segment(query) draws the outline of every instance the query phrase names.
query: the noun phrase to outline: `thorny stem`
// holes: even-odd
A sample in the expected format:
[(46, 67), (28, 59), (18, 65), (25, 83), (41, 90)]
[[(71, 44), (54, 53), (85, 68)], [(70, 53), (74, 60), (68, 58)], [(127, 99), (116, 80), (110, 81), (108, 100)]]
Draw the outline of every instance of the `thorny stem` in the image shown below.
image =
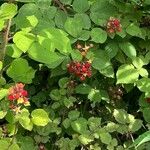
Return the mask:
[[(7, 22), (6, 28), (4, 30), (2, 34), (3, 34), (2, 37), (2, 41), (0, 51), (0, 61), (2, 61), (3, 62), (5, 57), (6, 49), (6, 47), (8, 43), (9, 37), (9, 33), (11, 25), (11, 20), (10, 18)], [(3, 71), (4, 70), (1, 70), (0, 75), (1, 76)]]

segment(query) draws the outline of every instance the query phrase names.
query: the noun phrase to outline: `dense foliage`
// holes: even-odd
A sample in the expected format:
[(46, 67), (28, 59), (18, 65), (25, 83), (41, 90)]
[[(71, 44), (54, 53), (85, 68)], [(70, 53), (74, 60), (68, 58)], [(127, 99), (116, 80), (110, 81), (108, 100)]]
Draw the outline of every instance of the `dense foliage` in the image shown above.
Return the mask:
[(0, 2), (0, 41), (1, 45), (0, 54), (0, 150), (103, 150), (149, 150), (150, 148), (150, 80), (149, 76), (150, 68), (150, 0), (9, 0)]

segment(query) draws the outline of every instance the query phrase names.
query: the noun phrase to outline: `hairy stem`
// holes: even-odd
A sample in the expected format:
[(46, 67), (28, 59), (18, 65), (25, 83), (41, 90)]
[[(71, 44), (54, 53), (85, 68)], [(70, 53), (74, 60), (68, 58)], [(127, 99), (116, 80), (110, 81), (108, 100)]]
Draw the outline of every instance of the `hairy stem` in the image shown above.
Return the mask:
[(7, 22), (6, 28), (5, 28), (3, 32), (2, 41), (0, 53), (1, 54), (0, 57), (0, 61), (3, 61), (5, 56), (6, 48), (6, 47), (8, 43), (8, 38), (9, 40), (8, 36), (9, 38), (9, 33), (11, 24), (11, 20), (10, 18)]
[[(9, 19), (6, 24), (6, 28), (4, 29), (2, 35), (3, 33), (2, 37), (2, 41), (0, 51), (0, 61), (2, 61), (3, 62), (5, 57), (6, 49), (7, 43), (8, 45), (9, 35), (11, 24), (11, 19)], [(3, 71), (4, 70), (1, 70), (0, 75), (1, 76)]]
[(54, 1), (60, 8), (61, 9), (66, 13), (67, 13), (67, 11), (63, 5), (59, 0), (54, 0)]

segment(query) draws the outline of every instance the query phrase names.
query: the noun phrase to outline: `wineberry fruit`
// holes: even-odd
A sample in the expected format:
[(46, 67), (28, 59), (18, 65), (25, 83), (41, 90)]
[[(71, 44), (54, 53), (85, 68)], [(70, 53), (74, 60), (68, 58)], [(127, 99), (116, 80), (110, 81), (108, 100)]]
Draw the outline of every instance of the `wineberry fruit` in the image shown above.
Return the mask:
[(25, 85), (21, 83), (17, 83), (17, 84), (9, 88), (8, 97), (9, 102), (10, 100), (10, 107), (13, 111), (15, 107), (15, 109), (16, 111), (16, 108), (20, 108), (19, 105), (20, 104), (22, 104), (26, 106), (30, 104), (29, 103), (27, 96), (28, 96), (28, 93), (24, 88)]
[(110, 18), (107, 23), (106, 28), (107, 26), (107, 32), (110, 33), (121, 32), (122, 30), (122, 28), (120, 22), (117, 18), (110, 17)]
[(74, 75), (80, 79), (82, 81), (84, 81), (87, 77), (90, 78), (92, 74), (91, 67), (91, 63), (87, 61), (85, 62), (73, 62), (75, 61), (71, 62), (71, 63), (67, 65), (68, 72)]

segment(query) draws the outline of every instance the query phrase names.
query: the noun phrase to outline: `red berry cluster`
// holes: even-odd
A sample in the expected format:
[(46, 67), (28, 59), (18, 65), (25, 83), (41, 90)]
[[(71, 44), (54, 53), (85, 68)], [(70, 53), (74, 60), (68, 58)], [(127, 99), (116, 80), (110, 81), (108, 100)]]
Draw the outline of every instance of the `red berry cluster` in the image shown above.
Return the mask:
[(120, 22), (117, 18), (110, 17), (110, 18), (107, 23), (107, 32), (110, 33), (121, 32), (122, 30)]
[(20, 107), (19, 104), (23, 104), (24, 106), (28, 106), (29, 104), (28, 97), (27, 99), (28, 93), (25, 89), (24, 91), (24, 87), (25, 85), (21, 83), (18, 83), (14, 86), (10, 87), (8, 95), (8, 99), (10, 102), (10, 108), (15, 111), (19, 110)]
[(68, 71), (69, 73), (73, 74), (77, 77), (79, 77), (81, 81), (85, 80), (87, 76), (88, 78), (91, 77), (92, 73), (91, 68), (91, 63), (87, 61), (85, 62), (71, 62), (71, 63), (67, 65)]

